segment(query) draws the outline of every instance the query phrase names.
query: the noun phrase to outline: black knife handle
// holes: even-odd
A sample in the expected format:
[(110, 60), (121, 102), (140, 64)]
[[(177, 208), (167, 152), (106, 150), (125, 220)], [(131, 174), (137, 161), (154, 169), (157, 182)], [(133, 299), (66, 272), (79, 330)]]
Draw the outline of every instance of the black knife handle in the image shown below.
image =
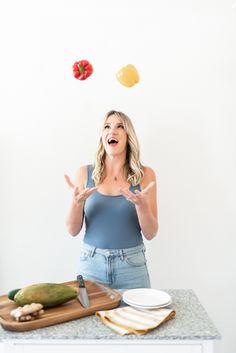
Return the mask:
[(85, 288), (85, 284), (83, 278), (83, 276), (82, 275), (78, 275), (77, 278), (78, 283), (79, 281), (79, 288)]

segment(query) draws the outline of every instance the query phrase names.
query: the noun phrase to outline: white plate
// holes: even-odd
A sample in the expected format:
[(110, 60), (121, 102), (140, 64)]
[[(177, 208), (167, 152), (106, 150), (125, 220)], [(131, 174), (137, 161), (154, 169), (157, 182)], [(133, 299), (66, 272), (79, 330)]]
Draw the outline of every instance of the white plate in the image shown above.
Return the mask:
[(145, 307), (155, 307), (165, 305), (170, 303), (171, 302), (171, 298), (169, 294), (163, 291), (149, 288), (136, 288), (138, 289), (133, 289), (125, 291), (123, 294), (123, 301), (130, 305), (132, 304), (133, 305)]
[(154, 306), (144, 306), (130, 303), (127, 301), (123, 300), (124, 302), (130, 306), (134, 307), (138, 309), (152, 310), (155, 309), (163, 308), (170, 305), (172, 303), (171, 299), (170, 302), (167, 303), (162, 305)]
[(171, 298), (168, 302), (164, 303), (164, 302), (160, 304), (156, 305), (139, 304), (138, 304), (123, 298), (123, 301), (129, 305), (133, 305), (138, 306), (145, 308), (154, 308), (154, 307), (156, 308), (164, 305), (167, 306), (165, 305), (170, 305), (172, 302)]

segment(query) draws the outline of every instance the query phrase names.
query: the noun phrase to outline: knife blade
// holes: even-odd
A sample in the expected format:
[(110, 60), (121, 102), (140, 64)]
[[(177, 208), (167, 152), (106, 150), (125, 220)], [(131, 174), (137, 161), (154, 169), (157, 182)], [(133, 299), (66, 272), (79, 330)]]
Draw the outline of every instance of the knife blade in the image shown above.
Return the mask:
[(83, 307), (87, 308), (91, 305), (90, 304), (87, 291), (85, 285), (84, 280), (82, 275), (78, 275), (77, 278), (79, 289), (79, 293), (77, 297), (78, 301), (79, 300)]

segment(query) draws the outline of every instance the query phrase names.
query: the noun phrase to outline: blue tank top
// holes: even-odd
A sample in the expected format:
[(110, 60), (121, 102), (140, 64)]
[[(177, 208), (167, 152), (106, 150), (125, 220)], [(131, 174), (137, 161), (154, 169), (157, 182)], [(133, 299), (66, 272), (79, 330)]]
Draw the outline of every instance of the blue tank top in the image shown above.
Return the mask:
[[(98, 192), (94, 192), (85, 202), (84, 209), (85, 224), (86, 228), (84, 238), (84, 242), (95, 247), (109, 249), (123, 249), (137, 246), (143, 243), (140, 225), (139, 224), (135, 206), (122, 195), (112, 196), (102, 194)], [(88, 165), (88, 172), (87, 187), (94, 187), (95, 185), (92, 179), (93, 165)], [(140, 185), (135, 186), (131, 186), (130, 189), (132, 192), (136, 189), (140, 190)]]

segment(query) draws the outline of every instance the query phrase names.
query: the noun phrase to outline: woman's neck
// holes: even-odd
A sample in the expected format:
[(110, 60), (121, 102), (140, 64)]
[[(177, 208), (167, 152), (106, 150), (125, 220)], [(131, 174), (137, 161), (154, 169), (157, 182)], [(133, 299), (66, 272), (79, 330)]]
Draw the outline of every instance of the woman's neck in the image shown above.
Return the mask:
[(111, 156), (114, 158), (111, 158), (110, 156), (106, 158), (105, 163), (106, 177), (110, 178), (115, 181), (121, 180), (126, 178), (125, 173), (125, 158), (120, 158), (120, 156)]

